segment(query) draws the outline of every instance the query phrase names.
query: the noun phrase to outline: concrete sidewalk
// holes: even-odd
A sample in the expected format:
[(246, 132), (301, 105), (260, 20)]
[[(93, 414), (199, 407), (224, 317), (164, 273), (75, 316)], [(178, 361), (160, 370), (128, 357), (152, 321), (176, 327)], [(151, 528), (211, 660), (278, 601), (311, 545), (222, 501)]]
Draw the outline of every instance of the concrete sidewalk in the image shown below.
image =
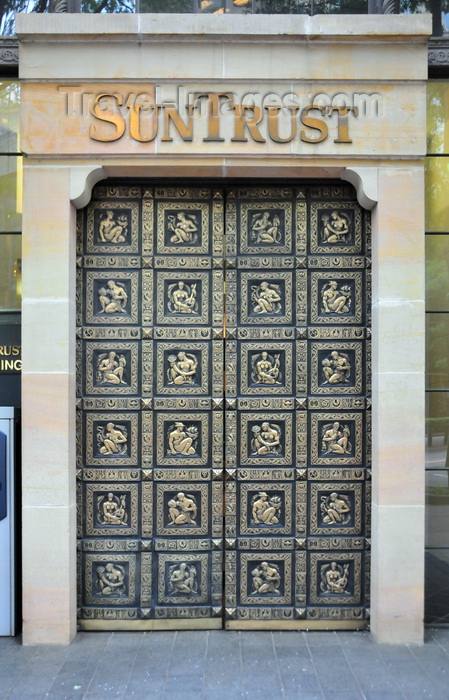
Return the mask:
[(426, 631), (426, 644), (420, 647), (377, 645), (366, 632), (205, 632), (79, 633), (71, 646), (22, 647), (19, 639), (0, 638), (0, 699), (30, 700), (47, 698), (51, 700), (153, 698), (188, 700), (232, 698), (261, 698), (268, 700), (295, 698), (302, 700), (420, 700), (424, 698), (449, 700), (449, 629), (435, 629)]

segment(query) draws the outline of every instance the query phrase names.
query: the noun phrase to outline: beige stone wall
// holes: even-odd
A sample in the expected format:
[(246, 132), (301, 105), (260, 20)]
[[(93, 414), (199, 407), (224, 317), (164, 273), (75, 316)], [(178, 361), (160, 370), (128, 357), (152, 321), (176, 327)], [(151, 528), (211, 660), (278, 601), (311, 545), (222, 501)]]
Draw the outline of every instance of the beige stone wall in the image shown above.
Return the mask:
[(23, 215), (23, 294), (22, 317), (23, 355), (22, 393), (23, 443), (22, 463), (23, 481), (22, 510), (23, 540), (23, 607), (25, 644), (28, 636), (33, 643), (67, 643), (76, 632), (76, 592), (74, 582), (76, 571), (75, 500), (75, 257), (75, 210), (70, 201), (69, 171), (44, 166), (26, 169), (24, 183), (26, 202)]
[[(425, 110), (426, 44), (431, 22), (427, 16), (220, 17), (128, 15), (83, 16), (23, 15), (16, 22), (21, 45), (22, 111), (22, 144), (26, 154), (24, 193), (23, 372), (24, 643), (69, 641), (75, 633), (74, 428), (74, 206), (85, 206), (92, 184), (105, 177), (231, 177), (280, 178), (343, 177), (357, 186), (360, 203), (374, 208), (373, 295), (373, 445), (372, 630), (379, 641), (418, 642), (422, 640), (423, 596), (424, 501), (423, 486), (424, 454), (423, 157), (425, 153)], [(259, 112), (262, 141), (244, 126), (246, 141), (236, 141), (236, 109), (220, 116), (220, 141), (204, 141), (213, 128), (207, 115), (195, 115), (191, 140), (186, 140), (170, 125), (164, 141), (164, 122), (153, 140), (137, 140), (131, 129), (131, 108), (115, 97), (98, 118), (87, 99), (87, 113), (69, 114), (63, 88), (69, 86), (91, 95), (129, 95), (134, 89), (173, 102), (180, 85), (187, 92), (227, 92), (239, 99), (248, 92), (298, 95), (301, 110), (316, 103), (316, 95), (380, 95), (382, 111), (366, 116), (309, 111), (297, 113), (327, 122), (328, 135), (315, 143), (307, 140), (325, 132), (302, 121), (293, 140), (282, 143), (273, 139), (274, 123), (270, 134), (267, 108)], [(289, 113), (278, 124), (281, 135), (288, 133)]]

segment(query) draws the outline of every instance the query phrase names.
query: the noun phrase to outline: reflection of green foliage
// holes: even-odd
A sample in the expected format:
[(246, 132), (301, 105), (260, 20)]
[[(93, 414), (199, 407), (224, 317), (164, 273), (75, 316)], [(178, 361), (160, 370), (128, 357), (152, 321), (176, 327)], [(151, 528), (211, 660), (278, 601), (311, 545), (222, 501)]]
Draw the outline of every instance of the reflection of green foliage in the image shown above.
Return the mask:
[(426, 235), (426, 309), (430, 311), (445, 311), (449, 310), (449, 235), (440, 234)]
[(445, 496), (449, 496), (449, 487), (437, 486), (430, 486), (426, 488), (426, 494), (429, 495)]
[(130, 13), (135, 12), (135, 4), (134, 0), (81, 0), (81, 11), (87, 13)]
[(20, 96), (20, 86), (18, 81), (6, 81), (0, 81), (0, 151), (15, 153), (19, 150), (18, 138), (19, 124)]
[(427, 382), (428, 388), (436, 389), (447, 388), (449, 383), (448, 376), (449, 338), (448, 325), (449, 315), (445, 314), (431, 314), (427, 329), (427, 335), (426, 339), (427, 353)]
[[(312, 14), (312, 2), (307, 0), (255, 0), (254, 12), (264, 14)], [(313, 14), (367, 14), (368, 6), (367, 0), (336, 0), (332, 1), (320, 0), (313, 1)]]
[(426, 259), (426, 284), (427, 306), (428, 310), (442, 309), (446, 310), (449, 306), (449, 300), (448, 295), (449, 291), (448, 284), (449, 275), (448, 266), (448, 261), (445, 259)]
[(445, 103), (445, 93), (447, 89), (447, 84), (438, 82), (429, 82), (427, 85), (427, 144), (429, 153), (444, 152), (444, 140), (445, 118), (444, 101)]
[(296, 0), (282, 0), (274, 2), (273, 0), (256, 0), (255, 5), (255, 11), (258, 13), (269, 14), (273, 14), (308, 13), (309, 7), (309, 3), (305, 2), (299, 2)]
[(14, 13), (19, 13), (36, 12), (40, 13), (47, 12), (49, 8), (50, 0), (2, 0), (0, 3), (0, 33), (3, 35), (13, 35), (15, 30), (14, 21)]
[(3, 232), (16, 231), (21, 231), (21, 215), (17, 210), (17, 158), (2, 156), (0, 160), (0, 196), (2, 204), (0, 211), (0, 229)]
[(449, 0), (399, 0), (400, 13), (415, 13), (430, 12), (432, 15), (432, 34), (435, 36), (439, 36), (443, 34), (442, 13), (447, 13), (449, 10)]
[(143, 13), (190, 13), (196, 3), (192, 2), (192, 0), (140, 0), (139, 5), (139, 11)]
[(425, 189), (426, 205), (426, 227), (427, 231), (445, 231), (449, 230), (449, 201), (447, 195), (449, 188), (449, 158), (428, 158), (426, 162), (426, 185)]

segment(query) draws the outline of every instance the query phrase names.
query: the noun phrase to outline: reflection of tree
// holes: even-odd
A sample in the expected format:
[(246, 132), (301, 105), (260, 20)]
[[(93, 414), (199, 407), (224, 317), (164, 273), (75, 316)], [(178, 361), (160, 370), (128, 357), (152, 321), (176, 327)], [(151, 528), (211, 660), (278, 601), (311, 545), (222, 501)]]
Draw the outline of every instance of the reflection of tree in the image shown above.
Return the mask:
[[(444, 310), (449, 310), (449, 236), (444, 234), (439, 235), (426, 235), (426, 308), (431, 311)], [(434, 320), (434, 316), (430, 317)]]
[[(134, 12), (153, 13), (193, 13), (197, 12), (217, 14), (228, 12), (263, 14), (366, 14), (368, 10), (368, 0), (81, 0), (81, 12), (90, 13), (130, 13)], [(3, 35), (10, 35), (14, 33), (14, 12), (49, 12), (51, 0), (3, 0), (0, 5), (0, 30)], [(449, 12), (449, 0), (399, 0), (400, 13), (410, 13), (430, 11), (433, 17), (433, 36), (439, 36), (443, 34), (442, 13)], [(380, 0), (379, 5), (386, 4)]]
[(14, 23), (14, 13), (40, 12), (38, 13), (48, 12), (49, 8), (50, 0), (3, 0), (0, 4), (0, 30), (2, 35), (13, 35), (15, 30)]
[(81, 0), (81, 12), (88, 13), (131, 13), (136, 12), (136, 4), (135, 0)]
[(189, 13), (197, 11), (197, 3), (193, 0), (140, 0), (139, 5), (139, 12), (146, 13)]
[(447, 196), (449, 189), (449, 158), (428, 158), (426, 164), (426, 186), (425, 190), (426, 206), (426, 229), (432, 231), (444, 231), (449, 229), (449, 200)]
[(449, 0), (400, 0), (400, 13), (413, 13), (430, 12), (432, 15), (432, 36), (440, 36), (443, 34), (442, 13), (448, 12), (449, 8)]
[(334, 1), (318, 0), (254, 0), (254, 12), (265, 14), (307, 14), (311, 15), (322, 14), (367, 14), (368, 6), (367, 0), (338, 0)]
[[(426, 375), (427, 379), (426, 384), (431, 391), (427, 393), (427, 419), (426, 423), (428, 448), (432, 448), (432, 441), (435, 436), (444, 436), (444, 445), (447, 441), (449, 428), (448, 421), (448, 393), (440, 389), (447, 389), (449, 385), (449, 368), (448, 364), (449, 350), (448, 314), (428, 314), (426, 341), (427, 350)], [(441, 284), (443, 273), (445, 277), (445, 284), (441, 287), (447, 289), (447, 269), (443, 272), (443, 266), (440, 266), (439, 279)], [(447, 453), (445, 465), (449, 467), (449, 453)]]
[(448, 324), (449, 316), (446, 314), (433, 314), (429, 316), (430, 321), (427, 325), (427, 336), (426, 340), (427, 348), (427, 383), (429, 389), (441, 389), (448, 388), (448, 369), (449, 341)]
[[(56, 0), (15, 0), (2, 0), (0, 3), (0, 31), (2, 35), (13, 35), (15, 31), (14, 20), (14, 13), (45, 13), (50, 11), (50, 7), (56, 3)], [(81, 0), (81, 12), (90, 13), (99, 13), (103, 12), (112, 13), (130, 13), (136, 11), (136, 4), (137, 0)], [(153, 11), (166, 12), (171, 11), (163, 8), (174, 3), (186, 5), (187, 9), (171, 10), (174, 11), (191, 11), (192, 7), (192, 0), (148, 0), (148, 2), (153, 2), (159, 6), (160, 10), (148, 10), (141, 8), (143, 12)], [(146, 0), (141, 0), (144, 4)]]
[[(18, 81), (8, 81), (0, 81), (0, 109), (3, 120), (0, 127), (0, 138), (7, 139), (7, 143), (2, 143), (0, 147), (0, 151), (5, 152), (18, 152), (17, 135), (19, 127), (20, 95), (20, 87)], [(10, 143), (13, 137), (15, 143)]]

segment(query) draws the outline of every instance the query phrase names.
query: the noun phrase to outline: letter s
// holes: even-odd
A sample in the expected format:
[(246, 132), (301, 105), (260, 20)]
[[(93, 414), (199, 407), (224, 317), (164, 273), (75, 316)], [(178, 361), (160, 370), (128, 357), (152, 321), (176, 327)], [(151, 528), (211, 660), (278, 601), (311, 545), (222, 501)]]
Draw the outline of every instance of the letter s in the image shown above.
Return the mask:
[(328, 135), (328, 128), (325, 122), (320, 119), (318, 119), (308, 116), (309, 111), (314, 109), (321, 111), (320, 107), (313, 105), (303, 108), (301, 115), (301, 123), (308, 128), (315, 129), (320, 132), (320, 135), (315, 138), (311, 138), (306, 135), (304, 130), (300, 130), (300, 140), (307, 143), (318, 143), (324, 141)]
[(97, 125), (91, 125), (89, 134), (91, 139), (103, 142), (107, 142), (120, 139), (124, 135), (126, 124), (120, 113), (114, 113), (110, 110), (98, 111), (101, 106), (99, 104), (99, 100), (104, 97), (115, 97), (119, 105), (123, 104), (120, 98), (120, 101), (117, 96), (106, 94), (102, 94), (97, 96), (91, 107), (91, 112), (93, 116), (101, 121), (104, 121), (115, 125), (116, 128), (115, 133), (109, 136), (99, 134), (97, 130)]

